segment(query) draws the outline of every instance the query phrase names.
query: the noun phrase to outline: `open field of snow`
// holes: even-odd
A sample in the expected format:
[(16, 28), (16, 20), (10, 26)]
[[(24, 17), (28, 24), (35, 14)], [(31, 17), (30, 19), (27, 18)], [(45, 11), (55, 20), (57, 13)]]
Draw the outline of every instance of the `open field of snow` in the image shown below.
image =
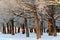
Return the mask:
[(46, 34), (45, 32), (42, 37), (40, 39), (36, 39), (36, 37), (35, 33), (30, 33), (30, 37), (26, 37), (26, 35), (21, 33), (18, 33), (14, 35), (8, 34), (4, 34), (0, 33), (0, 40), (60, 40), (60, 32), (59, 34), (58, 32), (56, 37), (52, 36), (48, 36), (47, 32)]

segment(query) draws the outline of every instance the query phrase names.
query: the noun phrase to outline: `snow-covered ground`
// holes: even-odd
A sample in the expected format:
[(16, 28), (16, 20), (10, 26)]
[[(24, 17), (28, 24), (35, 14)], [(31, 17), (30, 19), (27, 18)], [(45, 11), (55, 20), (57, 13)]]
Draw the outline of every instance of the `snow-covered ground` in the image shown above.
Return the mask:
[(21, 33), (18, 33), (14, 35), (8, 34), (4, 34), (0, 33), (0, 40), (60, 40), (60, 32), (59, 34), (58, 32), (56, 37), (52, 36), (48, 36), (47, 32), (46, 34), (45, 32), (42, 37), (40, 39), (36, 39), (36, 34), (34, 33), (30, 33), (30, 37), (26, 37), (26, 35)]

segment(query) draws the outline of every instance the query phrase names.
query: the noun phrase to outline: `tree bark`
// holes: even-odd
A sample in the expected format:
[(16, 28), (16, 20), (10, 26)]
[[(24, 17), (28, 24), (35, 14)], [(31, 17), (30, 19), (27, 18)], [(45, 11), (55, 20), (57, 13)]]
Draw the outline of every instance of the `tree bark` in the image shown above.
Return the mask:
[(29, 30), (27, 26), (26, 29), (26, 37), (29, 37)]
[(3, 25), (3, 33), (6, 34), (6, 28), (4, 24)]
[(20, 33), (20, 27), (18, 27), (18, 33)]
[(54, 23), (55, 24), (54, 27), (54, 36), (57, 36), (56, 28), (56, 24)]
[(14, 35), (14, 21), (12, 20), (10, 20), (11, 24), (10, 23), (11, 29), (11, 34)]
[(56, 28), (56, 24), (54, 18), (52, 19), (54, 30), (53, 34), (54, 32), (54, 36), (57, 36)]
[(7, 33), (9, 33), (9, 26), (7, 22), (6, 26), (7, 24)]
[(37, 12), (34, 13), (35, 17), (35, 25), (36, 33), (37, 39), (42, 37), (41, 36), (39, 25), (38, 22), (38, 17)]
[(48, 19), (48, 23), (49, 35), (53, 35), (53, 33), (55, 37), (56, 33), (56, 26), (54, 18), (55, 10), (55, 6), (53, 5), (48, 5), (49, 11), (48, 9), (49, 16), (52, 18)]
[(36, 28), (34, 28), (34, 32), (36, 33)]
[(11, 22), (10, 20), (7, 24), (7, 33), (11, 34)]
[(27, 23), (27, 18), (25, 18), (25, 22), (26, 28), (26, 37), (29, 37), (29, 31)]
[(39, 22), (41, 23), (40, 28), (41, 35), (43, 35), (43, 21)]
[(49, 18), (48, 21), (48, 30), (49, 36), (53, 35), (53, 28), (52, 23), (52, 19)]
[(40, 24), (40, 30), (42, 36), (43, 34), (43, 26), (44, 14), (41, 15)]

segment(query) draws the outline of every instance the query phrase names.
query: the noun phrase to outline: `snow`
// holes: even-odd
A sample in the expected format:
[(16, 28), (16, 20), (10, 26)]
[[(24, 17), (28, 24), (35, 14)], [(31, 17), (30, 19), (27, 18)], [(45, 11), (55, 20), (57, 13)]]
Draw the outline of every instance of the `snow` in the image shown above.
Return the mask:
[(34, 33), (30, 33), (30, 37), (26, 37), (26, 35), (21, 33), (18, 33), (14, 35), (8, 34), (4, 34), (0, 33), (0, 40), (60, 40), (60, 32), (59, 34), (58, 32), (56, 37), (52, 36), (48, 36), (48, 34), (46, 33), (42, 33), (44, 34), (40, 37), (42, 38), (36, 39), (36, 34)]

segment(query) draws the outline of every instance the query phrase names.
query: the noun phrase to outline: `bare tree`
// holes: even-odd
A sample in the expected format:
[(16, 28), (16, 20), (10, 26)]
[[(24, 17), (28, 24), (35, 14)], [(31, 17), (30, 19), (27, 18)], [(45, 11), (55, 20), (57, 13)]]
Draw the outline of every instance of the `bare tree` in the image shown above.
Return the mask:
[[(49, 18), (48, 19), (48, 27), (49, 35), (53, 35), (53, 33), (55, 37), (57, 35), (56, 32), (56, 27), (55, 16), (53, 15), (57, 14), (55, 12), (55, 7), (56, 9), (55, 5), (48, 5), (48, 11), (47, 9), (48, 15), (51, 17)], [(53, 30), (53, 31), (52, 32), (52, 30)]]

